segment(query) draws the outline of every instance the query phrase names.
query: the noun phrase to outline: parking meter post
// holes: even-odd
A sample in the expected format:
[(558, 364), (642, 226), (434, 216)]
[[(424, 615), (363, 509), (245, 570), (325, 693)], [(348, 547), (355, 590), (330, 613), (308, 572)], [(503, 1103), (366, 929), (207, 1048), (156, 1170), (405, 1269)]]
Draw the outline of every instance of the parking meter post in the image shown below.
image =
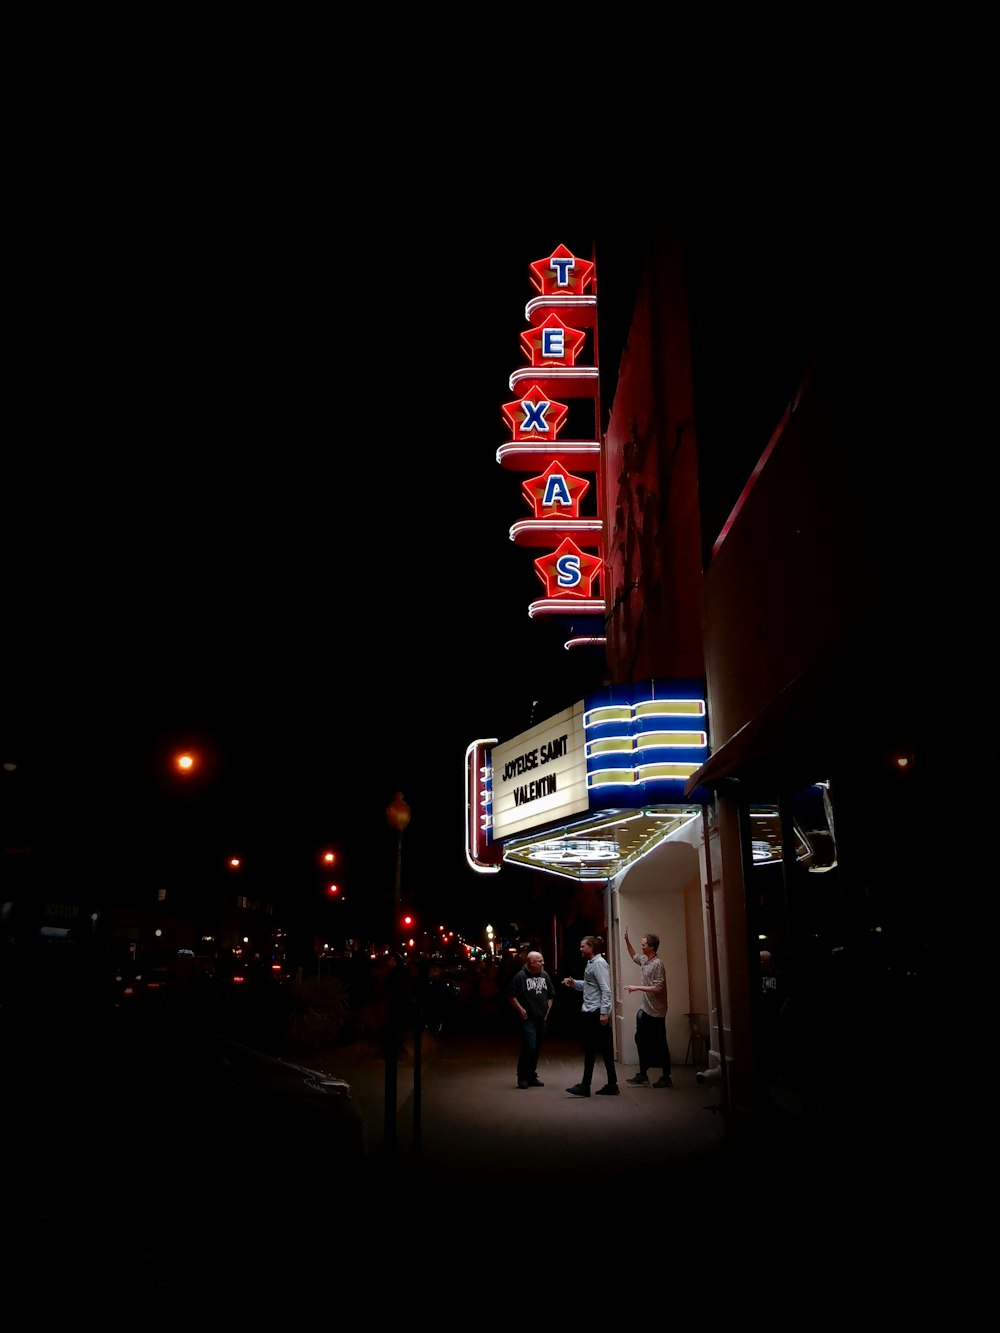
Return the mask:
[[(385, 1162), (394, 1167), (396, 1160), (397, 1078), (398, 1051), (399, 1043), (404, 1027), (395, 1004), (390, 1003), (390, 1018), (389, 1022), (390, 1038), (385, 1057), (384, 1146)], [(387, 824), (396, 832), (396, 851), (393, 905), (393, 918), (390, 931), (390, 941), (394, 941), (399, 927), (399, 917), (402, 900), (401, 891), (401, 864), (402, 836), (410, 821), (411, 811), (401, 792), (397, 791), (386, 811)]]
[(389, 1167), (394, 1167), (396, 1160), (397, 1079), (398, 1043), (398, 1033), (394, 1017), (390, 1016), (384, 1056), (385, 1064), (383, 1134), (383, 1156), (385, 1164)]
[(414, 1173), (419, 1172), (421, 1140), (421, 1087), (422, 1067), (421, 1058), (422, 1030), (424, 1018), (424, 992), (425, 972), (424, 959), (419, 959), (414, 1011), (413, 1057), (414, 1062), (413, 1083), (413, 1125), (412, 1168)]

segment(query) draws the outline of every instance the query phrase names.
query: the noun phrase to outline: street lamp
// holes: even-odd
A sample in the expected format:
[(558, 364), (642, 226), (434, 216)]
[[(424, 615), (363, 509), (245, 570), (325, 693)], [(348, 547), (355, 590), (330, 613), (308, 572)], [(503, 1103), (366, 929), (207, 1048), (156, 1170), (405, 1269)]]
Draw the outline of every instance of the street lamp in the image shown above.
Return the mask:
[[(395, 1165), (396, 1153), (397, 1073), (399, 1032), (397, 1027), (398, 1017), (393, 1011), (394, 1007), (390, 1002), (390, 1030), (385, 1055), (384, 1127), (383, 1133), (385, 1158), (390, 1165)], [(394, 899), (390, 940), (395, 941), (401, 907), (401, 862), (402, 834), (410, 822), (411, 812), (401, 792), (396, 792), (392, 801), (386, 809), (387, 823), (397, 831), (396, 861)]]
[(392, 937), (395, 938), (401, 905), (401, 861), (402, 835), (410, 822), (411, 811), (401, 792), (396, 792), (392, 801), (386, 809), (386, 816), (388, 824), (397, 831), (397, 846)]

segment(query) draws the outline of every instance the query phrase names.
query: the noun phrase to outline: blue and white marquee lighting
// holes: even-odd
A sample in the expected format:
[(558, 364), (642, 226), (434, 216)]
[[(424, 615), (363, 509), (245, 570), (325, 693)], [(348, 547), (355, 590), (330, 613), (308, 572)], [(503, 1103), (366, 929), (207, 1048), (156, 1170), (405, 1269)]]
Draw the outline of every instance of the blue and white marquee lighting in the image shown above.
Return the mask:
[(702, 787), (685, 796), (686, 783), (707, 759), (708, 737), (704, 684), (698, 680), (671, 679), (605, 688), (501, 745), (486, 739), (475, 741), (466, 750), (466, 854), (471, 868), (488, 874), (499, 868), (506, 843), (520, 844), (536, 830), (545, 833), (540, 848), (552, 841), (554, 826), (559, 825), (560, 857), (567, 859), (566, 838), (573, 839), (571, 853), (587, 843), (589, 862), (597, 859), (595, 838), (580, 828), (590, 815), (606, 822), (607, 812), (616, 811), (616, 826), (629, 811), (673, 818), (711, 800), (711, 794)]
[(684, 788), (689, 779), (705, 761), (709, 750), (704, 682), (691, 680), (653, 681), (607, 688), (603, 698), (589, 696), (584, 719), (589, 806), (593, 810), (622, 806), (633, 807), (685, 801)]

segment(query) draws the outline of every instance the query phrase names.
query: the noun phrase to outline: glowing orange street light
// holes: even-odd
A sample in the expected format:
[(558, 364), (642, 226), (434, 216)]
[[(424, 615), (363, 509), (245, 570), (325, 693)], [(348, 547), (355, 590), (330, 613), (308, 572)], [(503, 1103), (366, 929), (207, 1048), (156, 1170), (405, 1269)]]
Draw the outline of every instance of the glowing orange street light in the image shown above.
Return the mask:
[[(392, 1018), (393, 1027), (385, 1059), (385, 1093), (383, 1117), (383, 1153), (387, 1162), (394, 1164), (396, 1156), (397, 1074), (397, 1056), (396, 1043), (398, 1018)], [(401, 899), (401, 854), (403, 833), (410, 821), (410, 809), (401, 792), (397, 791), (386, 810), (387, 824), (396, 831), (397, 841), (392, 936), (395, 936), (400, 915)], [(418, 1121), (420, 1100), (419, 1083), (419, 1023), (416, 1023), (414, 1037), (414, 1152), (418, 1152), (419, 1138)]]
[(401, 792), (396, 792), (393, 800), (386, 810), (387, 823), (401, 833), (408, 826), (411, 816), (411, 811)]
[(174, 763), (178, 771), (186, 775), (192, 773), (197, 766), (197, 756), (191, 752), (183, 752), (175, 757)]
[(397, 791), (394, 796), (393, 800), (386, 809), (387, 822), (397, 833), (396, 875), (395, 876), (394, 902), (395, 914), (398, 918), (401, 904), (401, 858), (402, 836), (410, 821), (411, 811), (401, 792)]

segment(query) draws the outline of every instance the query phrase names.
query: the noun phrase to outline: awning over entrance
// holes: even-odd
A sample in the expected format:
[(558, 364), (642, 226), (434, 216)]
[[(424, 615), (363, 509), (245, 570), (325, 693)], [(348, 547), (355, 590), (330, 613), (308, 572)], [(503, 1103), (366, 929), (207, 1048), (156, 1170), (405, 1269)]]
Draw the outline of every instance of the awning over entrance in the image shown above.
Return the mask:
[(693, 820), (701, 818), (702, 810), (699, 806), (654, 806), (641, 809), (614, 809), (554, 828), (534, 831), (531, 835), (504, 840), (504, 861), (582, 881), (605, 881), (615, 876)]

